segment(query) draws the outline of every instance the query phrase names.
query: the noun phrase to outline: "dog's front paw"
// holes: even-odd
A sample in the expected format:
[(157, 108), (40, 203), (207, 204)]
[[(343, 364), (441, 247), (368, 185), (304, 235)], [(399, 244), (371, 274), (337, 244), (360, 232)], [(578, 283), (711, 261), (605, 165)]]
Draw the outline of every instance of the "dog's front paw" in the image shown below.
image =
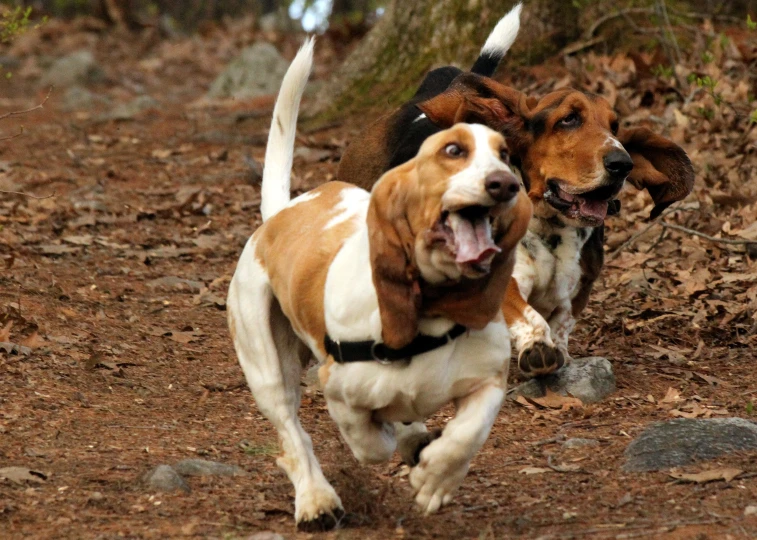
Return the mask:
[(307, 532), (317, 532), (330, 530), (336, 527), (344, 515), (344, 511), (338, 495), (331, 489), (319, 489), (306, 492), (297, 496), (295, 503), (295, 517), (298, 529)]
[(532, 377), (552, 373), (561, 367), (566, 363), (566, 359), (563, 353), (557, 348), (546, 344), (542, 342), (537, 342), (520, 352), (518, 363), (521, 373), (527, 377)]
[(468, 459), (462, 459), (453, 452), (448, 452), (438, 440), (421, 450), (419, 464), (410, 471), (410, 482), (416, 493), (415, 500), (421, 511), (427, 514), (436, 513), (442, 506), (451, 502), (454, 491), (461, 485), (468, 471), (469, 463)]
[(397, 448), (404, 463), (411, 467), (419, 465), (421, 452), (432, 442), (441, 436), (442, 431), (437, 429), (427, 432), (415, 433), (403, 439)]

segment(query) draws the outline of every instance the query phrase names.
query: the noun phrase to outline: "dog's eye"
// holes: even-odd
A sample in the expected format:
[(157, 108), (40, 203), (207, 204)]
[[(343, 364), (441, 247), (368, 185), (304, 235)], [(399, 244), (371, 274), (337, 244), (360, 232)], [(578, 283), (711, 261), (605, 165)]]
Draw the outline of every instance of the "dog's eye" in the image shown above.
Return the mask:
[(510, 165), (510, 156), (508, 150), (505, 148), (501, 148), (499, 152), (499, 156), (501, 161), (506, 164)]
[(451, 143), (446, 145), (444, 149), (445, 154), (451, 157), (460, 157), (464, 155), (464, 151), (462, 147), (455, 143)]
[(616, 120), (611, 123), (611, 131), (613, 135), (617, 135), (619, 128), (619, 122)]
[(569, 128), (578, 126), (580, 124), (581, 120), (580, 114), (574, 111), (569, 114), (557, 122), (557, 126), (565, 128)]

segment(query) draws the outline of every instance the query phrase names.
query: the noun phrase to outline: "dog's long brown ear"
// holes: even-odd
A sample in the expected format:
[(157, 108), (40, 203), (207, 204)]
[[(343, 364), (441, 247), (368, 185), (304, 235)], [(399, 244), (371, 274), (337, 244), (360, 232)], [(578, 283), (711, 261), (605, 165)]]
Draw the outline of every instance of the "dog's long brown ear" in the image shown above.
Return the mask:
[(685, 151), (673, 142), (642, 127), (625, 129), (619, 133), (618, 138), (632, 158), (634, 166), (627, 180), (638, 189), (646, 189), (651, 195), (655, 205), (650, 214), (650, 219), (657, 217), (666, 208), (675, 202), (684, 199), (692, 190), (695, 176), (692, 165)]
[(506, 132), (522, 128), (524, 124), (523, 115), (528, 108), (528, 100), (523, 93), (492, 80), (473, 74), (461, 74), (446, 91), (417, 105), (428, 118), (439, 127), (447, 128), (459, 122), (480, 123), (498, 131)]
[(418, 323), (421, 306), (421, 295), (418, 270), (413, 261), (414, 239), (406, 213), (407, 204), (404, 198), (407, 191), (400, 186), (406, 181), (405, 175), (415, 174), (414, 163), (411, 161), (386, 173), (374, 187), (368, 212), (367, 220), (369, 235), (370, 258), (374, 285), (376, 289), (382, 326), (382, 340), (389, 347), (400, 348), (410, 343), (418, 332)]

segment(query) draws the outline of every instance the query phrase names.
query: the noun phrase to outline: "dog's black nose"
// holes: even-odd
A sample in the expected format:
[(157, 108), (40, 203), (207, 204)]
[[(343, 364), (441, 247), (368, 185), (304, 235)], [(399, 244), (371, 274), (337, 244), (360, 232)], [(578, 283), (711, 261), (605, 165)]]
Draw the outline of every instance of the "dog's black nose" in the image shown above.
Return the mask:
[(616, 178), (625, 178), (630, 173), (633, 168), (633, 162), (628, 153), (619, 149), (611, 151), (603, 157), (603, 162), (605, 168), (609, 174)]
[(489, 174), (485, 179), (485, 188), (488, 194), (497, 202), (506, 202), (512, 200), (517, 194), (520, 189), (520, 183), (516, 177), (511, 173), (504, 171), (496, 171)]

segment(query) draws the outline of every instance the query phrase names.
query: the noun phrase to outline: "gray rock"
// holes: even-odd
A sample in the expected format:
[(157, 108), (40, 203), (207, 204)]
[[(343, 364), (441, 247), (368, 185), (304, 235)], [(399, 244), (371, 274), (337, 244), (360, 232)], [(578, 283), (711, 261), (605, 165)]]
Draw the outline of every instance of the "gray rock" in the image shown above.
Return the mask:
[(118, 120), (126, 120), (131, 119), (146, 110), (160, 107), (160, 103), (150, 96), (145, 95), (141, 95), (126, 103), (121, 104), (115, 107), (106, 117), (107, 119)]
[(509, 392), (509, 396), (513, 398), (519, 395), (532, 398), (544, 397), (547, 388), (561, 395), (571, 395), (579, 399), (586, 404), (599, 402), (615, 391), (615, 378), (611, 364), (606, 358), (598, 357), (588, 357), (579, 359), (573, 359), (568, 365), (549, 375), (532, 379), (515, 387)]
[(75, 110), (86, 110), (91, 109), (97, 106), (109, 106), (111, 102), (109, 98), (94, 93), (79, 85), (74, 85), (67, 89), (62, 98), (62, 107), (66, 110), (70, 111)]
[(102, 70), (96, 62), (92, 53), (87, 50), (80, 50), (60, 58), (55, 61), (41, 78), (40, 84), (45, 87), (49, 86), (64, 87), (72, 86), (77, 84), (84, 85), (95, 82), (101, 81), (105, 78)]
[(150, 288), (155, 288), (160, 290), (177, 291), (200, 292), (204, 286), (204, 283), (197, 281), (176, 277), (178, 276), (166, 276), (149, 281), (145, 284)]
[(599, 441), (594, 439), (578, 438), (571, 438), (566, 440), (563, 444), (563, 448), (568, 449), (587, 447), (593, 447), (599, 445)]
[(173, 469), (180, 474), (184, 476), (242, 476), (246, 474), (244, 470), (237, 466), (201, 459), (186, 459), (174, 465)]
[(258, 20), (258, 26), (261, 31), (268, 33), (274, 33), (278, 32), (288, 34), (302, 31), (302, 27), (298, 20), (293, 19), (290, 17), (286, 8), (281, 9), (262, 15)]
[(240, 56), (231, 61), (224, 71), (218, 76), (209, 89), (208, 98), (225, 98), (248, 99), (264, 95), (275, 94), (279, 88), (289, 64), (270, 43), (258, 43), (244, 49)]
[(159, 465), (145, 476), (144, 480), (150, 487), (162, 491), (172, 491), (181, 490), (189, 493), (190, 489), (185, 481), (177, 472), (175, 469), (168, 465)]
[(739, 418), (719, 418), (717, 419), (676, 419), (651, 425), (629, 444), (625, 452), (627, 460), (622, 469), (629, 471), (651, 471), (687, 465), (697, 461), (712, 459), (725, 454), (750, 450), (757, 450), (757, 423)]
[(285, 540), (283, 536), (277, 533), (268, 531), (261, 532), (255, 533), (247, 537), (246, 540)]

